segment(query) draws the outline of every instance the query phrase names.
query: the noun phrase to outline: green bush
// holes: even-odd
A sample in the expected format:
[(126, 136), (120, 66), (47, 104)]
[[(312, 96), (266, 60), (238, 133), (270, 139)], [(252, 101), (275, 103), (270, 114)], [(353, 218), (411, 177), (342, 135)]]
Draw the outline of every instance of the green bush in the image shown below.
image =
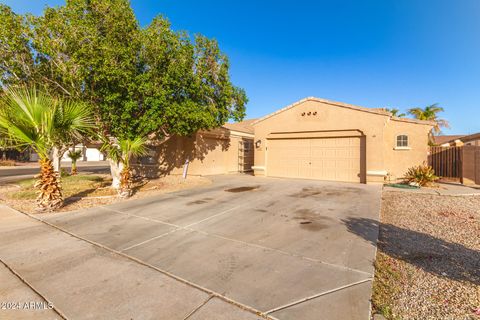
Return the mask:
[(416, 166), (409, 168), (407, 172), (404, 177), (404, 180), (410, 184), (421, 186), (427, 186), (434, 183), (438, 178), (435, 174), (434, 169), (430, 166), (424, 164)]

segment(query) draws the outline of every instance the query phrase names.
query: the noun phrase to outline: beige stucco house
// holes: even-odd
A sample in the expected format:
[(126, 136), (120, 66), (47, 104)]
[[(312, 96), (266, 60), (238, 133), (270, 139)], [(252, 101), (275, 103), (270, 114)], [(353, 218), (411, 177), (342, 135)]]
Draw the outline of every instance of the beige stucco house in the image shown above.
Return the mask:
[(247, 120), (242, 122), (230, 124), (228, 123), (221, 127), (210, 131), (200, 131), (191, 136), (174, 136), (160, 146), (153, 146), (149, 148), (149, 154), (137, 160), (137, 165), (134, 166), (136, 173), (150, 178), (172, 174), (183, 174), (186, 167), (188, 175), (204, 175), (223, 174), (250, 171), (253, 164), (253, 139), (254, 137), (252, 124), (253, 120)]
[(253, 123), (255, 136), (254, 174), (267, 176), (315, 179), (364, 183), (390, 181), (401, 178), (409, 167), (426, 162), (428, 155), (428, 135), (434, 124), (433, 122), (394, 117), (391, 113), (381, 109), (369, 109), (348, 104), (310, 97), (295, 103), (257, 120)]

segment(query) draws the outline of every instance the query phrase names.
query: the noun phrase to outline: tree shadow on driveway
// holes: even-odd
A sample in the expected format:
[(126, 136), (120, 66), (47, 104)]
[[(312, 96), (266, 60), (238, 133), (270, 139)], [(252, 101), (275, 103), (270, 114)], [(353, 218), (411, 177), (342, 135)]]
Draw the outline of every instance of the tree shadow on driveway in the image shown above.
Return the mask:
[(458, 281), (465, 281), (476, 285), (480, 285), (480, 251), (474, 250), (457, 243), (448, 242), (444, 240), (419, 232), (401, 228), (390, 224), (385, 224), (371, 219), (363, 218), (349, 218), (341, 220), (347, 226), (348, 231), (376, 245), (375, 234), (379, 227), (378, 246), (380, 250), (391, 257), (405, 261), (427, 272), (443, 277)]

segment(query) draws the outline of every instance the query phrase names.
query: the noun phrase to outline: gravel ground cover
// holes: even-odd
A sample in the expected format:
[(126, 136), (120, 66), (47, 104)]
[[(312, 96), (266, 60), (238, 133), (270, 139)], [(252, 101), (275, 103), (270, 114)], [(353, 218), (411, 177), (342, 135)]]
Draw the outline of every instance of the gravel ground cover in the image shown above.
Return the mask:
[[(74, 181), (69, 181), (70, 178), (62, 178), (62, 183), (64, 198), (64, 205), (57, 211), (70, 211), (118, 202), (147, 197), (158, 194), (173, 192), (185, 189), (198, 187), (211, 184), (211, 180), (205, 177), (197, 176), (189, 176), (184, 180), (182, 176), (176, 175), (172, 175), (137, 183), (134, 188), (135, 192), (133, 196), (127, 199), (123, 199), (118, 197), (116, 192), (109, 187), (111, 180), (110, 175), (100, 175), (80, 174), (71, 180)], [(34, 179), (29, 179), (15, 184), (0, 185), (0, 203), (7, 205), (23, 212), (32, 213), (37, 213), (37, 208), (35, 203), (36, 191), (33, 187)]]
[(373, 310), (372, 314), (381, 313), (388, 319), (480, 319), (480, 196), (445, 196), (385, 191), (383, 195), (383, 201), (372, 304)]

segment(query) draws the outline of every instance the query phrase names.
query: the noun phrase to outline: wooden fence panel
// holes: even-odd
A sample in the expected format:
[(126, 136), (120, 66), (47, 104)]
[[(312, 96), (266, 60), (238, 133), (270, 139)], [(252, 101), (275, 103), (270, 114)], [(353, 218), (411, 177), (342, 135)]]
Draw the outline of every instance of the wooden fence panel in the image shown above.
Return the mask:
[(462, 174), (462, 147), (440, 147), (434, 146), (430, 148), (429, 165), (432, 166), (435, 171), (435, 174), (440, 177), (457, 178), (461, 178)]

